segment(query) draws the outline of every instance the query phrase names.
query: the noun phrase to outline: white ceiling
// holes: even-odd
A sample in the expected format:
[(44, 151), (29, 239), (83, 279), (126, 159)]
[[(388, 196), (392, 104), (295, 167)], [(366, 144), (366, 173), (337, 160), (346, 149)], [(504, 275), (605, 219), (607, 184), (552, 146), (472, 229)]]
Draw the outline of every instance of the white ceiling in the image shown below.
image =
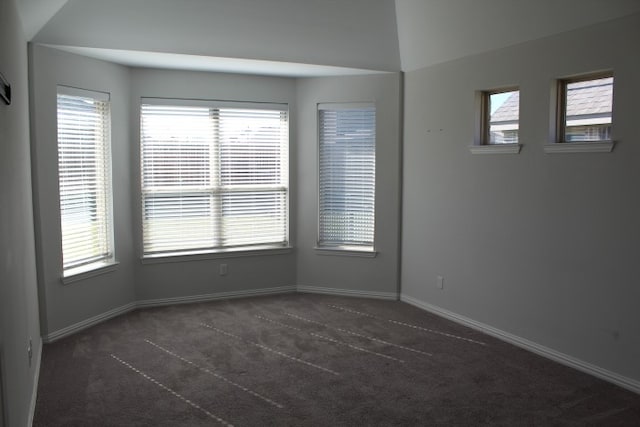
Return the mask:
[(439, 63), (489, 51), (568, 31), (631, 14), (640, 12), (640, 0), (396, 0), (396, 13), (402, 68), (405, 71), (415, 70)]
[[(32, 40), (36, 43), (80, 48), (109, 49), (112, 56), (119, 52), (128, 56), (121, 61), (132, 61), (138, 52), (151, 52), (164, 55), (168, 68), (189, 67), (193, 59), (203, 66), (202, 57), (216, 58), (206, 61), (215, 71), (218, 65), (228, 72), (229, 58), (242, 59), (241, 68), (248, 64), (247, 60), (260, 60), (254, 67), (256, 73), (263, 73), (265, 61), (285, 63), (281, 67), (292, 71), (291, 64), (316, 65), (360, 70), (397, 71), (400, 67), (394, 0), (68, 0)], [(316, 74), (325, 75), (328, 69), (319, 66)], [(160, 60), (162, 55), (154, 55), (154, 60)], [(99, 55), (106, 52), (93, 50)], [(174, 55), (191, 55), (186, 58)]]
[(291, 76), (338, 75), (419, 69), (431, 65), (544, 37), (627, 15), (640, 12), (640, 0), (15, 0), (28, 38), (36, 43), (51, 45), (71, 52), (133, 66)]
[(243, 59), (166, 53), (68, 46), (46, 45), (54, 48), (76, 54), (133, 67), (188, 70), (243, 74), (257, 74), (266, 76), (297, 77), (340, 76), (374, 74), (385, 73), (380, 71), (342, 67), (273, 61)]
[(31, 40), (62, 7), (66, 4), (67, 0), (16, 0), (15, 2), (21, 19), (27, 40)]

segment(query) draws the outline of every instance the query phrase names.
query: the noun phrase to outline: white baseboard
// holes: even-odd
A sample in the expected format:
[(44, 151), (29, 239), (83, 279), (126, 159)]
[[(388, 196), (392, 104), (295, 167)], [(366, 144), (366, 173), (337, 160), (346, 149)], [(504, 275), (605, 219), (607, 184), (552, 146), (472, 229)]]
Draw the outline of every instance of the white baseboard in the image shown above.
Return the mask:
[(37, 348), (38, 348), (33, 363), (35, 363), (35, 368), (32, 392), (28, 418), (28, 426), (31, 427), (33, 424), (35, 413), (40, 372), (43, 341), (41, 338)]
[(640, 394), (640, 381), (635, 380), (605, 369), (536, 343), (466, 317), (431, 304), (427, 303), (401, 293), (400, 300), (422, 309), (445, 318), (480, 331), (504, 341), (554, 361), (586, 373), (614, 384), (631, 391)]
[(395, 293), (372, 292), (310, 286), (297, 286), (292, 285), (268, 288), (197, 295), (145, 300), (141, 300), (127, 304), (45, 335), (43, 339), (44, 343), (50, 343), (107, 320), (138, 308), (147, 308), (209, 301), (257, 296), (262, 296), (296, 292), (328, 294), (332, 295), (364, 297), (393, 300), (397, 300), (399, 296)]
[(121, 306), (98, 315), (50, 333), (43, 337), (43, 343), (50, 343), (120, 315), (134, 310), (138, 308), (146, 308), (189, 303), (203, 302), (224, 299), (240, 298), (245, 297), (278, 294), (296, 292), (295, 286), (282, 286), (270, 288), (227, 292), (190, 296), (145, 300), (134, 302)]
[(306, 286), (297, 286), (297, 291), (303, 293), (309, 293), (324, 294), (340, 296), (362, 297), (367, 298), (372, 298), (390, 300), (398, 300), (398, 294), (395, 292), (377, 292), (354, 290), (333, 288), (313, 286)]
[(136, 302), (136, 308), (141, 308), (156, 307), (179, 304), (203, 302), (225, 299), (241, 298), (245, 297), (270, 295), (295, 292), (296, 290), (295, 286), (283, 286), (279, 287), (239, 291), (224, 292), (209, 294), (167, 298), (160, 299), (144, 300)]
[(136, 308), (136, 303), (132, 302), (92, 317), (58, 330), (47, 334), (43, 338), (44, 343), (50, 343), (54, 341), (65, 337), (87, 328), (95, 325), (120, 315), (131, 311)]

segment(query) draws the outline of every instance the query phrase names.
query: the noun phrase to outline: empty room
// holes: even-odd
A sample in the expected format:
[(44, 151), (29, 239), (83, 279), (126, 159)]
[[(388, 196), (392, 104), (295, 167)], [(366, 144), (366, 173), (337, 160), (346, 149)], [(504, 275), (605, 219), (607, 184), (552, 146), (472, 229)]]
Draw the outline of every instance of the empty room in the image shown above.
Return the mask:
[(640, 116), (640, 0), (0, 0), (0, 427), (47, 426), (308, 426), (339, 425), (546, 426), (551, 425), (640, 426), (640, 139), (635, 125)]

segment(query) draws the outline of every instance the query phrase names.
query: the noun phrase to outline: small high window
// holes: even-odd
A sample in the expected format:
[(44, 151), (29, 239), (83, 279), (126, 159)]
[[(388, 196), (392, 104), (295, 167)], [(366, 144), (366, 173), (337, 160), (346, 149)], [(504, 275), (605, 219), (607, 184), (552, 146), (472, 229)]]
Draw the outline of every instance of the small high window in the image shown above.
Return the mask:
[(610, 141), (611, 137), (613, 94), (613, 75), (607, 75), (591, 76), (559, 81), (558, 142), (569, 142)]
[(519, 90), (511, 88), (494, 91), (483, 92), (483, 117), (482, 124), (483, 128), (482, 145), (507, 144), (517, 144), (519, 140)]

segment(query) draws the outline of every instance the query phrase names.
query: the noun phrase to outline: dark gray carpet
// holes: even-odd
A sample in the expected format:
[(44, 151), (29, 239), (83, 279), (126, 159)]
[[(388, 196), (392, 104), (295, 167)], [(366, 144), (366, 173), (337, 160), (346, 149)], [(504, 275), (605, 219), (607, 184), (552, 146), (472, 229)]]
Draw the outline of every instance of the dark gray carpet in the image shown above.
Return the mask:
[(291, 294), (140, 310), (124, 315), (44, 347), (34, 426), (197, 426), (220, 425), (253, 426), (353, 426), (368, 425), (477, 426), (482, 425), (515, 426), (640, 426), (640, 396), (400, 302), (315, 295)]

